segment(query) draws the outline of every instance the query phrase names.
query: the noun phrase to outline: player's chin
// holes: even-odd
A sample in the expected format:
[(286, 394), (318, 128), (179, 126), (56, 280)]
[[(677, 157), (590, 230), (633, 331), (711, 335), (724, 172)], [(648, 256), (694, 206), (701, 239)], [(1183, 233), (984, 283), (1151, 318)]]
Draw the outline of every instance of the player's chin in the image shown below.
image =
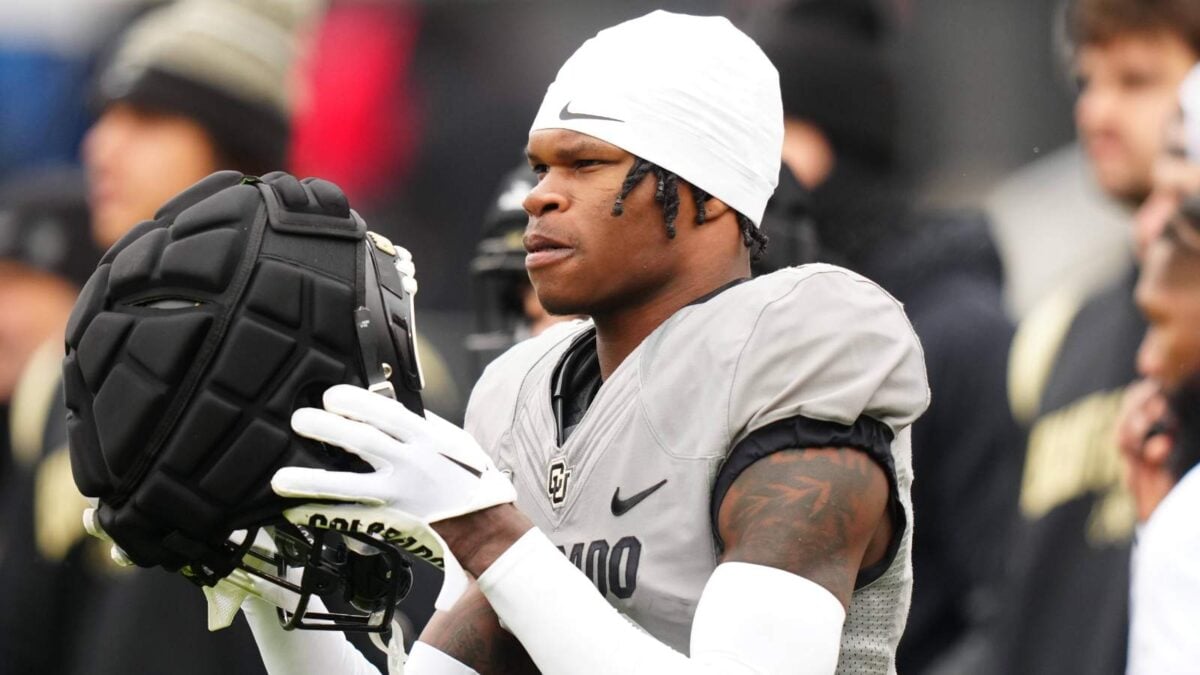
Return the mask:
[(1140, 171), (1135, 169), (1130, 161), (1121, 161), (1112, 160), (1095, 162), (1095, 173), (1097, 181), (1105, 192), (1118, 199), (1136, 204), (1142, 202), (1149, 193), (1150, 185), (1147, 179), (1148, 171)]
[(531, 272), (534, 289), (539, 302), (548, 314), (560, 316), (583, 315), (591, 313), (587, 309), (590, 304), (586, 289), (570, 283), (560, 283), (564, 280), (543, 279), (540, 284)]

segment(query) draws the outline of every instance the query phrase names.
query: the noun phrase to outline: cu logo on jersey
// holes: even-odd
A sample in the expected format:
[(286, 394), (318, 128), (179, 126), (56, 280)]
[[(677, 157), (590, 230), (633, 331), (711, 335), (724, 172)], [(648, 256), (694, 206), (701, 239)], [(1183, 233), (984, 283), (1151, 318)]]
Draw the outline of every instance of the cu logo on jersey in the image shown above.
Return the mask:
[(547, 480), (547, 491), (553, 508), (559, 508), (566, 500), (569, 480), (571, 472), (566, 463), (565, 458), (552, 459), (548, 467)]

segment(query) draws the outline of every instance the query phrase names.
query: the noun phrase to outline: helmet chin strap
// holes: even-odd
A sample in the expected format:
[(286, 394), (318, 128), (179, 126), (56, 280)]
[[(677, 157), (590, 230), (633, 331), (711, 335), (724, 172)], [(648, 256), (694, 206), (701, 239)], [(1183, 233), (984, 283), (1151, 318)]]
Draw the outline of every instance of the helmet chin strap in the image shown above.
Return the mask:
[(355, 311), (355, 322), (369, 391), (400, 401), (413, 410), (423, 410), (420, 392), (423, 382), (417, 349), (413, 300), (417, 287), (411, 256), (406, 250), (397, 248), (385, 237), (369, 231), (364, 242), (363, 305)]

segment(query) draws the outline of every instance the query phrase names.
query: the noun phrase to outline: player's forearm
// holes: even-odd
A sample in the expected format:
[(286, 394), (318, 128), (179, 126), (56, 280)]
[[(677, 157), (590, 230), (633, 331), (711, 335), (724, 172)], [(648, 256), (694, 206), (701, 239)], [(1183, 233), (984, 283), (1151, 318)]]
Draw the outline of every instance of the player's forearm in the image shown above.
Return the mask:
[[(420, 636), (418, 645), (423, 644), (452, 658), (473, 672), (488, 675), (493, 673), (509, 675), (534, 674), (538, 672), (524, 649), (512, 634), (502, 628), (496, 615), (477, 586), (472, 584), (450, 611), (436, 613)], [(416, 675), (425, 675), (423, 671), (412, 671)], [(418, 655), (414, 647), (414, 658)]]
[(512, 633), (517, 636), (543, 673), (583, 675), (606, 673), (678, 673), (682, 675), (762, 675), (779, 673), (828, 674), (836, 667), (844, 610), (839, 601), (817, 584), (780, 570), (741, 563), (722, 565), (706, 587), (693, 624), (690, 658), (645, 633), (618, 613), (538, 530), (528, 532), (479, 577), (479, 587)]
[[(428, 647), (483, 675), (497, 674), (516, 675), (539, 672), (519, 641), (500, 625), (498, 617), (476, 585), (472, 584), (449, 611), (436, 613), (420, 636), (419, 641)], [(464, 568), (476, 576), (486, 569), (525, 532), (532, 527), (531, 522), (512, 505), (508, 504), (435, 523), (434, 527), (447, 543)]]
[(512, 504), (505, 504), (434, 523), (433, 528), (440, 534), (465, 570), (477, 578), (501, 555), (526, 532), (533, 527), (532, 522)]

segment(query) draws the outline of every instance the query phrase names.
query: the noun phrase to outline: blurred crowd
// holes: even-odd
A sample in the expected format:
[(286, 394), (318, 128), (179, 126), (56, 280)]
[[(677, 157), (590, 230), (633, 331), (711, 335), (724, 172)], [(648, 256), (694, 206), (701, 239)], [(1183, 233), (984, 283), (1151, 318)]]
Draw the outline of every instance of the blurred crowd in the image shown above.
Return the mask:
[[(925, 349), (933, 405), (914, 427), (914, 596), (897, 663), (902, 673), (1168, 673), (1200, 670), (1200, 442), (1200, 70), (1200, 5), (1193, 0), (1080, 0), (979, 3), (926, 0), (708, 0), (665, 2), (564, 3), (553, 0), (8, 0), (0, 6), (0, 653), (0, 670), (13, 673), (262, 672), (262, 664), (245, 623), (208, 634), (201, 591), (159, 570), (119, 569), (79, 521), (84, 503), (71, 478), (59, 373), (64, 328), (76, 294), (103, 252), (174, 194), (217, 169), (319, 176), (339, 184), (371, 227), (413, 251), (422, 288), (417, 298), (429, 408), (459, 422), (473, 381), (491, 357), (559, 319), (541, 309), (524, 273), (522, 200), (534, 178), (520, 158), (529, 122), (555, 65), (584, 35), (650, 8), (727, 15), (756, 39), (779, 69), (786, 120), (780, 184), (763, 224), (771, 244), (755, 272), (818, 261), (841, 264), (874, 279), (904, 304)], [(430, 615), (439, 579), (425, 571), (402, 608), (413, 635)]]

